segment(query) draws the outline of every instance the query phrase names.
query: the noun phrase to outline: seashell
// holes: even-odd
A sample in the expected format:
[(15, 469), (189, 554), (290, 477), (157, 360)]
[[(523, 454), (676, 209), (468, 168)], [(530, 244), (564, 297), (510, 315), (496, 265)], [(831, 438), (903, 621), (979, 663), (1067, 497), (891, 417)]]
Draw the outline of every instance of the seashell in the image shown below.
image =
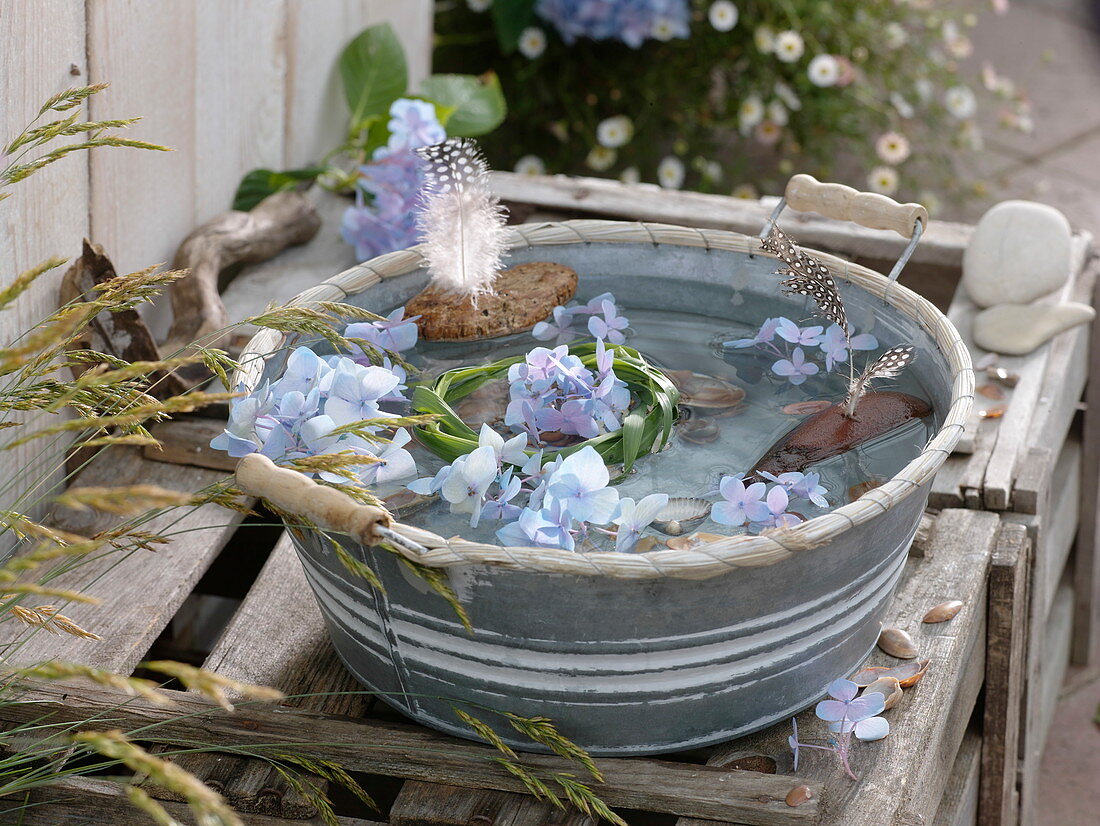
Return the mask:
[(496, 379), (483, 385), (455, 405), (455, 413), (468, 425), (476, 430), (484, 423), (492, 424), (503, 421), (509, 400), (509, 387), (506, 380)]
[(831, 407), (833, 403), (826, 400), (809, 400), (807, 401), (797, 402), (786, 405), (780, 410), (785, 414), (798, 416), (815, 414)]
[(434, 496), (424, 496), (407, 489), (401, 489), (386, 497), (383, 501), (387, 510), (396, 516), (406, 517), (419, 511), (438, 498)]
[(726, 538), (725, 536), (704, 532), (700, 532), (691, 534), (687, 536), (678, 536), (671, 539), (667, 540), (667, 544), (670, 549), (679, 550), (690, 550), (704, 544)]
[(879, 666), (877, 667), (867, 667), (858, 672), (849, 679), (860, 687), (866, 687), (878, 680), (887, 672), (891, 670), (891, 668)]
[(978, 415), (983, 418), (997, 419), (1003, 416), (1006, 410), (1005, 406), (998, 406), (978, 411)]
[(741, 403), (745, 396), (745, 390), (723, 379), (686, 370), (665, 372), (681, 393), (680, 404), (689, 407), (712, 409), (723, 409), (735, 407)]
[(812, 798), (812, 791), (807, 785), (800, 785), (792, 788), (785, 798), (786, 804), (791, 807), (796, 807), (806, 802)]
[(926, 659), (903, 664), (888, 670), (888, 675), (894, 677), (899, 680), (899, 684), (904, 688), (909, 688), (916, 685), (923, 677), (927, 670), (930, 664), (930, 660)]
[(1003, 368), (999, 368), (990, 366), (985, 371), (987, 376), (992, 379), (1009, 388), (1014, 388), (1018, 383), (1019, 379), (1019, 375)]
[(950, 620), (956, 616), (963, 607), (963, 602), (958, 600), (950, 600), (937, 605), (930, 609), (925, 615), (921, 621), (925, 623), (940, 623)]
[(679, 424), (677, 429), (681, 438), (686, 441), (697, 444), (703, 444), (712, 442), (718, 438), (720, 431), (720, 425), (712, 418), (697, 417), (684, 420)]
[(871, 693), (880, 693), (885, 699), (885, 710), (893, 708), (900, 700), (904, 693), (899, 680), (891, 676), (883, 676), (864, 688), (863, 695), (865, 696)]
[(1003, 388), (997, 384), (988, 383), (977, 386), (976, 391), (986, 398), (994, 400), (1003, 400), (1006, 394)]
[(850, 501), (854, 501), (869, 491), (881, 486), (884, 483), (880, 480), (866, 480), (850, 487), (848, 492)]
[(907, 632), (898, 628), (884, 628), (881, 632), (878, 639), (878, 647), (888, 654), (904, 659), (912, 659), (917, 657), (918, 653), (915, 642)]
[(651, 535), (647, 535), (638, 540), (633, 551), (635, 553), (644, 553), (664, 547), (658, 538)]
[(655, 528), (669, 535), (678, 536), (684, 532), (684, 528), (709, 516), (712, 504), (705, 500), (696, 498), (678, 497), (671, 498), (652, 523)]

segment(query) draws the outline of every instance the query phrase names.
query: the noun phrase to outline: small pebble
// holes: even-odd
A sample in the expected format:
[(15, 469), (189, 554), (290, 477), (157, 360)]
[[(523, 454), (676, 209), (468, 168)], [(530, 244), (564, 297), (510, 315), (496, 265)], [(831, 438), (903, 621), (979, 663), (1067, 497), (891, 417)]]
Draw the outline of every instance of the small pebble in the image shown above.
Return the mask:
[(928, 611), (923, 618), (923, 623), (941, 623), (950, 620), (956, 616), (963, 607), (963, 603), (958, 600), (950, 600), (935, 606)]
[(886, 628), (880, 633), (877, 644), (885, 653), (904, 659), (911, 659), (916, 658), (918, 653), (915, 643), (910, 635), (904, 630), (897, 628)]
[(1005, 391), (1000, 385), (989, 383), (977, 386), (977, 391), (980, 395), (993, 400), (1003, 400), (1005, 397)]
[(800, 785), (791, 789), (785, 799), (786, 804), (791, 807), (796, 807), (812, 799), (812, 791), (807, 785)]

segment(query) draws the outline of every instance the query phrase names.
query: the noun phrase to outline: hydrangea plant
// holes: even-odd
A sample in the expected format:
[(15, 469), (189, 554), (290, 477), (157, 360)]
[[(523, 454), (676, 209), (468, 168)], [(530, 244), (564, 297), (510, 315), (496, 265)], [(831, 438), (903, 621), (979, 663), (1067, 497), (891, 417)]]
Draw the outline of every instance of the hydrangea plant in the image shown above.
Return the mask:
[[(437, 13), (435, 66), (497, 71), (511, 108), (506, 124), (484, 143), (495, 166), (529, 172), (589, 174), (754, 197), (760, 192), (777, 193), (794, 169), (832, 180), (853, 169), (846, 183), (888, 194), (913, 195), (931, 207), (936, 192), (970, 193), (976, 182), (959, 177), (956, 156), (983, 146), (976, 118), (982, 105), (996, 110), (1004, 127), (1028, 132), (1033, 127), (1026, 95), (987, 62), (976, 72), (967, 71), (981, 4), (934, 4), (928, 0), (870, 3), (859, 0), (750, 3), (739, 0), (514, 0), (492, 3), (466, 1)], [(1004, 14), (1008, 0), (993, 0), (992, 11)]]
[(820, 372), (819, 360), (827, 372), (831, 372), (840, 364), (847, 364), (851, 351), (873, 351), (880, 347), (876, 337), (868, 333), (856, 334), (854, 327), (849, 330), (850, 338), (846, 338), (840, 326), (834, 323), (827, 328), (817, 325), (802, 327), (786, 317), (768, 318), (753, 337), (725, 341), (722, 346), (728, 350), (752, 349), (777, 357), (770, 370), (796, 387)]
[(802, 747), (833, 752), (847, 775), (853, 780), (858, 779), (852, 770), (849, 760), (852, 735), (859, 741), (869, 742), (883, 739), (890, 734), (890, 723), (880, 715), (885, 708), (885, 696), (876, 692), (860, 694), (858, 685), (849, 680), (841, 678), (831, 682), (827, 689), (829, 699), (820, 701), (815, 708), (815, 715), (827, 723), (830, 734), (827, 746), (806, 743), (799, 740), (797, 721), (792, 719), (793, 732), (788, 741), (793, 753), (793, 769), (797, 771)]

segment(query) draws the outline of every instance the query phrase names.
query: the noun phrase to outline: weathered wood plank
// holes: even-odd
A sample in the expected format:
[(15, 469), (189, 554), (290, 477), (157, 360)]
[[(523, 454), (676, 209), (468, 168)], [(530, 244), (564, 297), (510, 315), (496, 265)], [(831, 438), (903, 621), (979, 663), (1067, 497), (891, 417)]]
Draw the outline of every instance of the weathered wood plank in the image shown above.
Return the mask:
[[(939, 514), (933, 536), (934, 552), (928, 559), (911, 558), (884, 623), (908, 630), (917, 642), (922, 656), (930, 658), (933, 663), (923, 680), (886, 716), (891, 722), (891, 735), (881, 742), (855, 745), (851, 764), (861, 781), (853, 783), (841, 773), (831, 755), (815, 751), (804, 752), (798, 773), (824, 783), (822, 822), (847, 826), (880, 826), (887, 823), (929, 822), (936, 811), (982, 684), (985, 669), (986, 577), (1000, 527), (995, 513), (949, 509)], [(747, 751), (772, 757), (781, 773), (791, 768), (791, 753), (786, 739), (791, 727), (778, 725), (717, 750), (708, 763), (720, 766)], [(966, 606), (951, 622), (929, 625), (920, 622), (929, 607), (952, 598), (963, 600)], [(797, 716), (801, 739), (813, 739), (824, 727), (810, 709)], [(875, 650), (868, 664), (897, 664), (897, 660)], [(690, 819), (682, 819), (677, 826), (709, 826)]]
[(150, 446), (143, 449), (145, 458), (154, 461), (195, 466), (228, 472), (234, 472), (238, 460), (219, 450), (209, 447), (210, 441), (225, 430), (225, 420), (193, 417), (187, 417), (160, 423), (151, 429), (151, 434), (161, 442), (160, 447)]
[[(21, 696), (21, 702), (0, 708), (0, 721), (65, 723), (90, 721), (84, 728), (135, 728), (152, 725), (159, 741), (227, 742), (245, 750), (276, 742), (287, 751), (303, 756), (334, 760), (348, 770), (469, 787), (524, 793), (524, 784), (492, 761), (500, 753), (491, 747), (463, 741), (408, 724), (348, 718), (241, 703), (233, 713), (225, 712), (204, 698), (183, 692), (165, 691), (175, 704), (168, 709), (137, 699), (121, 703), (118, 693), (95, 686), (62, 683), (34, 685)], [(821, 784), (812, 780), (641, 758), (601, 758), (596, 761), (606, 781), (595, 789), (610, 806), (724, 821), (742, 821), (760, 826), (782, 826), (817, 822)], [(577, 771), (573, 765), (555, 756), (529, 754), (522, 757), (522, 763), (539, 775)], [(791, 788), (804, 782), (813, 789), (814, 799), (794, 809), (784, 802)], [(979, 561), (980, 552), (970, 554), (972, 564)]]
[[(56, 658), (126, 673), (131, 672), (179, 608), (242, 518), (239, 514), (212, 504), (193, 509), (175, 509), (152, 520), (144, 529), (177, 537), (154, 552), (108, 553), (79, 565), (51, 582), (52, 586), (79, 590), (102, 600), (98, 606), (73, 605), (65, 610), (77, 623), (102, 636), (100, 641), (20, 631), (13, 623), (0, 626), (0, 645), (15, 644), (5, 652), (9, 663), (29, 664)], [(224, 473), (147, 461), (137, 449), (113, 448), (93, 461), (76, 479), (73, 484), (93, 486), (158, 485), (175, 490), (194, 491), (224, 478)], [(88, 535), (116, 523), (118, 517), (90, 511), (59, 513), (55, 521), (61, 528)]]
[(564, 811), (530, 796), (480, 790), (413, 781), (406, 781), (390, 810), (389, 818), (392, 826), (467, 826), (472, 823), (496, 826), (597, 826), (598, 820), (573, 809)]
[[(1088, 374), (1091, 378), (1087, 385), (1085, 398), (1086, 404), (1082, 437), (1082, 474), (1080, 500), (1081, 522), (1073, 578), (1078, 597), (1075, 607), (1072, 658), (1075, 665), (1088, 665), (1094, 663), (1100, 651), (1100, 555), (1096, 549), (1100, 535), (1100, 378), (1100, 337), (1093, 326), (1091, 331), (1088, 362)], [(1100, 306), (1100, 277), (1094, 283), (1093, 306)]]
[(1061, 443), (1051, 442), (1051, 446), (1035, 446), (1026, 451), (1017, 475), (1013, 497), (1014, 512), (1021, 514), (1038, 514), (1046, 512), (1049, 508), (1049, 498), (1054, 466), (1059, 457), (1054, 448)]
[(1027, 612), (1031, 543), (1024, 525), (1005, 523), (994, 548), (989, 582), (984, 713), (982, 730), (979, 822), (985, 826), (1010, 826), (1017, 821), (1017, 759), (1021, 708), (1026, 672)]
[[(125, 796), (122, 784), (96, 778), (72, 778), (56, 784), (38, 788), (32, 791), (27, 809), (17, 812), (10, 798), (0, 804), (0, 823), (18, 823), (22, 826), (100, 826), (105, 823), (114, 826), (150, 826), (150, 818), (132, 805)], [(256, 814), (242, 816), (245, 826), (323, 826), (320, 818), (288, 820)], [(184, 803), (162, 802), (163, 807), (181, 823), (192, 823), (191, 810)], [(347, 817), (337, 817), (338, 826), (387, 826), (382, 823)]]
[[(755, 201), (693, 192), (674, 192), (651, 185), (625, 185), (616, 181), (592, 178), (557, 176), (529, 176), (506, 172), (494, 172), (492, 187), (503, 199), (547, 208), (586, 212), (623, 219), (662, 222), (697, 227), (727, 229), (754, 235), (760, 232), (774, 205), (774, 200)], [(812, 213), (800, 213), (790, 210), (783, 215), (784, 226), (800, 243), (854, 253), (870, 258), (886, 260), (897, 259), (907, 242), (893, 232), (866, 229), (851, 223), (832, 221)], [(912, 262), (958, 267), (973, 227), (931, 220), (912, 258)]]
[(982, 737), (977, 733), (969, 729), (963, 739), (932, 826), (973, 826), (978, 823), (979, 801), (979, 780), (981, 768)]

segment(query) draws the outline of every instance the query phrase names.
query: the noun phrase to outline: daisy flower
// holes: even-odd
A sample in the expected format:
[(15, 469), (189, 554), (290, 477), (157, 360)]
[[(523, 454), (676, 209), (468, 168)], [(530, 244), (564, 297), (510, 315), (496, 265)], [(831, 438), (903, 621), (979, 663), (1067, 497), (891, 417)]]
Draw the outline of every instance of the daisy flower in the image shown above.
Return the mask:
[(731, 196), (737, 198), (751, 200), (756, 200), (759, 196), (757, 191), (753, 185), (749, 183), (742, 183), (732, 189)]
[(676, 21), (669, 17), (658, 17), (654, 22), (650, 34), (654, 39), (663, 42), (667, 42), (674, 38), (686, 36), (682, 31), (683, 27), (678, 25)]
[(762, 25), (756, 28), (754, 32), (754, 42), (758, 50), (763, 53), (770, 53), (774, 51), (775, 47), (775, 32), (770, 26)]
[(941, 202), (938, 196), (933, 191), (925, 190), (918, 193), (918, 203), (922, 204), (927, 210), (930, 216), (939, 212), (941, 207)]
[(958, 85), (947, 90), (944, 99), (945, 106), (952, 115), (960, 120), (964, 120), (973, 116), (976, 110), (976, 99), (972, 90), (968, 86)]
[(907, 119), (914, 117), (915, 111), (910, 103), (899, 93), (895, 91), (890, 94), (889, 100), (894, 108), (902, 118)]
[(799, 111), (802, 107), (801, 101), (790, 86), (781, 81), (776, 81), (774, 88), (775, 95), (784, 103), (788, 110), (793, 111)]
[(590, 151), (586, 157), (585, 162), (588, 167), (596, 171), (606, 171), (614, 164), (617, 158), (616, 150), (602, 146), (595, 146)]
[(765, 108), (761, 99), (758, 95), (751, 95), (742, 101), (739, 108), (739, 121), (742, 133), (744, 133), (752, 129), (763, 121), (765, 113)]
[(884, 38), (886, 47), (891, 50), (899, 49), (907, 43), (909, 39), (909, 35), (904, 26), (897, 22), (890, 22), (884, 28)]
[(779, 126), (785, 126), (789, 121), (788, 111), (781, 101), (777, 100), (773, 100), (767, 105), (766, 112), (767, 119)]
[(836, 84), (840, 75), (840, 65), (834, 56), (827, 54), (816, 55), (810, 62), (807, 71), (811, 82), (818, 87), (830, 87)]
[(804, 55), (805, 47), (803, 39), (796, 31), (788, 30), (780, 33), (775, 37), (774, 46), (774, 53), (779, 61), (790, 63), (796, 62)]
[(619, 176), (620, 181), (626, 184), (637, 184), (640, 180), (640, 172), (636, 166), (628, 166), (622, 170)]
[(897, 171), (893, 168), (888, 166), (878, 166), (871, 171), (868, 177), (868, 186), (871, 191), (885, 195), (891, 195), (895, 193), (897, 189), (899, 178)]
[(602, 120), (597, 126), (597, 140), (602, 147), (615, 148), (621, 147), (628, 143), (633, 137), (634, 127), (630, 118), (624, 115), (619, 115)]
[(782, 128), (777, 124), (770, 120), (763, 120), (755, 129), (754, 133), (756, 138), (761, 144), (769, 146), (775, 144), (780, 140), (782, 133)]
[(716, 0), (708, 9), (708, 19), (715, 30), (723, 32), (729, 31), (735, 27), (739, 18), (739, 11), (736, 5), (728, 0)]
[(535, 27), (526, 27), (520, 34), (518, 41), (518, 49), (520, 53), (529, 59), (535, 59), (541, 56), (545, 50), (547, 43), (545, 34), (541, 28)]
[(518, 174), (525, 175), (540, 175), (545, 174), (546, 170), (543, 160), (537, 156), (528, 154), (518, 159), (514, 167), (514, 171)]
[(669, 189), (678, 189), (683, 185), (685, 174), (685, 169), (683, 163), (676, 156), (666, 156), (660, 162), (657, 169), (657, 175), (659, 184), (663, 187)]
[(884, 163), (895, 165), (902, 163), (910, 156), (910, 144), (904, 136), (896, 132), (891, 131), (883, 134), (877, 140), (875, 146), (877, 155)]
[(467, 0), (467, 5), (469, 9), (477, 13), (481, 13), (487, 11), (492, 4), (492, 0)]

